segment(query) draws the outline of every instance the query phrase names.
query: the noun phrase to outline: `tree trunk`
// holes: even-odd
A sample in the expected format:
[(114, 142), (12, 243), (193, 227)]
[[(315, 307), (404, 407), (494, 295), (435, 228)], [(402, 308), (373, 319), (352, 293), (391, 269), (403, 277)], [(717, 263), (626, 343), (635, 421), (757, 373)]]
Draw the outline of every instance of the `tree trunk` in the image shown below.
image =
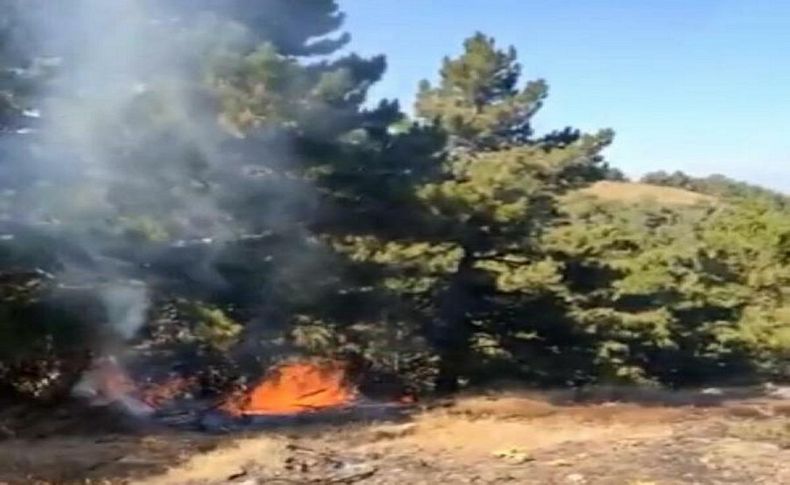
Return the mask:
[(469, 320), (469, 316), (473, 302), (472, 285), (474, 274), (474, 260), (471, 251), (465, 250), (456, 272), (452, 277), (448, 287), (440, 298), (438, 318), (439, 322), (434, 341), (440, 357), (439, 372), (435, 383), (436, 391), (440, 393), (453, 393), (459, 389), (459, 379), (464, 374), (465, 362), (470, 356), (469, 350), (472, 330)]

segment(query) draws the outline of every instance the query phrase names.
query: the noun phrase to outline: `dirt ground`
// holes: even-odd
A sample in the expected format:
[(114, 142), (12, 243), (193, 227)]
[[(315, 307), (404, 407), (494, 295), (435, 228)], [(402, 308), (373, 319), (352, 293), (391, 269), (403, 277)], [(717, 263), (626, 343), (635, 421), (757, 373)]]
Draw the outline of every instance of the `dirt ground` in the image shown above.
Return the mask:
[[(425, 407), (405, 422), (327, 425), (227, 434), (214, 434), (149, 428), (139, 423), (121, 423), (117, 418), (94, 416), (78, 421), (65, 412), (16, 430), (5, 424), (5, 439), (0, 442), (0, 483), (185, 484), (399, 484), (615, 484), (622, 485), (717, 484), (790, 484), (790, 401), (745, 393), (681, 395), (677, 393), (654, 396), (647, 394), (585, 396), (572, 399), (547, 393), (501, 392), (495, 395), (467, 396)], [(6, 423), (13, 423), (12, 415), (5, 413)]]

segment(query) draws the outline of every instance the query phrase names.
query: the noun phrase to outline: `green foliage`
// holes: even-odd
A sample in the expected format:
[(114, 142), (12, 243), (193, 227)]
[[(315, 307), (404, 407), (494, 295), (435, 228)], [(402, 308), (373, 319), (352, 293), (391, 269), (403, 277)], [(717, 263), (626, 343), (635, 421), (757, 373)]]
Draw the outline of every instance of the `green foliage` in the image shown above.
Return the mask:
[[(446, 59), (437, 88), (424, 83), (417, 99), (418, 125), (393, 132), (391, 146), (419, 135), (426, 128), (445, 135), (412, 151), (411, 158), (434, 168), (430, 170), (415, 168), (414, 177), (401, 179), (405, 186), (392, 192), (378, 190), (376, 199), (367, 199), (358, 185), (346, 188), (347, 205), (358, 215), (371, 215), (370, 223), (356, 225), (356, 235), (331, 235), (334, 247), (348, 256), (353, 276), (363, 277), (369, 292), (393, 296), (407, 306), (413, 333), (422, 333), (438, 359), (437, 386), (452, 390), (461, 380), (469, 380), (480, 362), (503, 363), (514, 356), (506, 341), (530, 335), (530, 330), (500, 324), (516, 307), (553, 294), (561, 284), (561, 269), (552, 258), (540, 253), (537, 242), (544, 229), (556, 216), (557, 198), (567, 191), (603, 176), (601, 151), (612, 139), (609, 131), (589, 136), (570, 129), (536, 138), (530, 124), (546, 95), (546, 84), (539, 80), (520, 86), (520, 69), (513, 50), (500, 51), (493, 40), (479, 34), (465, 42), (465, 51), (458, 59)], [(412, 221), (413, 226), (380, 224), (383, 217), (397, 221)], [(384, 214), (369, 208), (386, 206)], [(370, 151), (386, 158), (388, 151)]]
[(786, 275), (787, 268), (781, 247), (789, 226), (783, 213), (760, 204), (735, 204), (712, 207), (674, 208), (646, 205), (603, 204), (581, 198), (567, 204), (568, 220), (546, 235), (547, 249), (566, 264), (568, 281), (574, 316), (578, 324), (601, 341), (607, 367), (634, 366), (644, 375), (674, 383), (704, 379), (730, 372), (743, 372), (752, 365), (781, 373), (787, 321), (784, 310), (787, 284)]
[(761, 200), (775, 205), (781, 209), (790, 209), (790, 196), (759, 186), (731, 179), (725, 176), (717, 174), (704, 177), (693, 177), (679, 171), (668, 173), (664, 171), (658, 171), (644, 175), (641, 180), (645, 183), (686, 189), (704, 194), (730, 199), (749, 200)]
[(417, 103), (417, 111), (422, 118), (439, 121), (449, 134), (459, 138), (459, 142), (476, 146), (495, 146), (528, 137), (532, 134), (529, 122), (531, 118), (540, 108), (548, 90), (546, 84), (541, 80), (530, 82), (522, 89), (517, 88), (522, 67), (516, 63), (516, 51), (512, 47), (507, 51), (497, 50), (494, 40), (479, 33), (464, 42), (464, 55), (456, 59), (445, 59), (441, 72), (441, 82), (437, 88), (424, 81), (421, 85)]
[[(452, 390), (463, 384), (511, 377), (555, 386), (603, 380), (681, 385), (737, 374), (782, 375), (790, 356), (790, 224), (786, 196), (718, 177), (698, 179), (681, 174), (651, 174), (644, 181), (715, 195), (716, 203), (676, 206), (598, 200), (577, 190), (599, 180), (624, 178), (601, 155), (614, 138), (610, 129), (586, 134), (570, 127), (538, 135), (533, 120), (549, 97), (545, 80), (523, 81), (516, 52), (479, 33), (466, 40), (461, 56), (444, 60), (436, 86), (425, 81), (419, 88), (414, 119), (408, 119), (392, 101), (366, 108), (368, 90), (384, 73), (385, 61), (340, 53), (349, 36), (339, 32), (343, 18), (335, 1), (192, 2), (188, 13), (180, 0), (167, 0), (159, 6), (178, 13), (182, 28), (167, 39), (183, 50), (184, 78), (151, 72), (144, 89), (112, 109), (100, 106), (65, 135), (90, 146), (114, 176), (108, 186), (98, 186), (86, 171), (60, 185), (29, 178), (1, 180), (3, 220), (46, 220), (1, 242), (0, 251), (0, 385), (31, 395), (42, 395), (58, 375), (77, 375), (83, 354), (106, 347), (108, 339), (95, 324), (105, 318), (101, 311), (84, 312), (70, 297), (48, 298), (79, 261), (92, 260), (96, 246), (112, 267), (112, 275), (144, 279), (158, 299), (140, 340), (197, 361), (269, 363), (287, 352), (361, 359), (373, 373), (399, 376), (424, 389)], [(10, 133), (34, 100), (40, 75), (53, 75), (23, 40), (12, 8), (0, 12), (0, 125)], [(26, 148), (24, 161), (50, 167), (35, 143), (13, 139)], [(68, 111), (87, 103), (82, 93), (64, 92), (57, 105)], [(64, 227), (60, 240), (38, 227)]]
[(243, 328), (240, 324), (236, 322), (220, 309), (208, 307), (201, 304), (194, 303), (190, 310), (195, 321), (194, 333), (196, 337), (201, 344), (207, 345), (217, 350), (227, 350), (237, 342)]

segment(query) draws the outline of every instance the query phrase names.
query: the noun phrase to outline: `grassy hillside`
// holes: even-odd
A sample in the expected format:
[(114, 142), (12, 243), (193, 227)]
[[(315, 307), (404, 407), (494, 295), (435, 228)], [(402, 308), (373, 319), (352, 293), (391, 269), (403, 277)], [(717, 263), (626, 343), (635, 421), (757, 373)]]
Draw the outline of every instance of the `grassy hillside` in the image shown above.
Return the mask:
[(717, 198), (707, 195), (682, 189), (635, 182), (602, 181), (596, 183), (591, 186), (580, 191), (583, 194), (591, 195), (604, 200), (631, 202), (650, 200), (671, 205), (693, 205), (706, 202), (714, 202)]

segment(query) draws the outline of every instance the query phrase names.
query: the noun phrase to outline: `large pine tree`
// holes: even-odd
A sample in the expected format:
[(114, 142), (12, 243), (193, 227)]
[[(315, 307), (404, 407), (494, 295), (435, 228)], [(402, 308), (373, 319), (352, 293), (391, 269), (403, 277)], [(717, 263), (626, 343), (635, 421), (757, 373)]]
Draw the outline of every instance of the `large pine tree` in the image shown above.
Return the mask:
[[(35, 252), (44, 269), (88, 289), (134, 278), (146, 281), (158, 302), (178, 301), (188, 328), (168, 330), (180, 343), (195, 346), (218, 344), (225, 349), (239, 336), (238, 326), (228, 315), (247, 325), (246, 341), (254, 347), (264, 338), (287, 342), (294, 326), (315, 327), (337, 287), (332, 267), (332, 254), (314, 237), (321, 199), (337, 192), (327, 177), (361, 136), (379, 136), (400, 115), (394, 103), (371, 110), (364, 107), (368, 88), (381, 77), (385, 67), (383, 59), (338, 54), (349, 38), (339, 31), (343, 17), (334, 1), (302, 2), (275, 0), (260, 2), (167, 2), (83, 0), (56, 5), (64, 21), (56, 26), (58, 37), (39, 31), (43, 53), (61, 60), (54, 81), (46, 94), (40, 131), (23, 140), (28, 148), (36, 147), (35, 157), (6, 156), (2, 180), (16, 189), (4, 205), (11, 219), (28, 230), (47, 236)], [(34, 247), (26, 237), (4, 242), (14, 250)], [(5, 97), (4, 112), (22, 111), (15, 98)], [(29, 184), (23, 185), (13, 178), (31, 169)]]
[[(345, 248), (355, 259), (390, 267), (384, 285), (408, 297), (423, 316), (423, 331), (440, 357), (437, 387), (450, 391), (480, 362), (505, 358), (507, 340), (529, 337), (533, 318), (525, 313), (513, 319), (513, 308), (550, 293), (561, 277), (558, 264), (542, 254), (537, 244), (542, 231), (555, 217), (554, 202), (562, 193), (602, 176), (605, 169), (600, 152), (612, 139), (609, 130), (588, 136), (570, 128), (538, 137), (533, 131), (532, 120), (548, 94), (543, 80), (519, 85), (521, 71), (514, 49), (500, 50), (491, 39), (479, 33), (466, 41), (461, 57), (445, 60), (437, 87), (423, 82), (417, 100), (417, 116), (423, 125), (444, 134), (445, 144), (431, 160), (434, 166), (427, 179), (417, 180), (412, 192), (421, 216), (409, 218), (420, 223), (403, 231), (381, 231), (348, 239)], [(414, 211), (416, 206), (404, 206), (404, 210)]]

